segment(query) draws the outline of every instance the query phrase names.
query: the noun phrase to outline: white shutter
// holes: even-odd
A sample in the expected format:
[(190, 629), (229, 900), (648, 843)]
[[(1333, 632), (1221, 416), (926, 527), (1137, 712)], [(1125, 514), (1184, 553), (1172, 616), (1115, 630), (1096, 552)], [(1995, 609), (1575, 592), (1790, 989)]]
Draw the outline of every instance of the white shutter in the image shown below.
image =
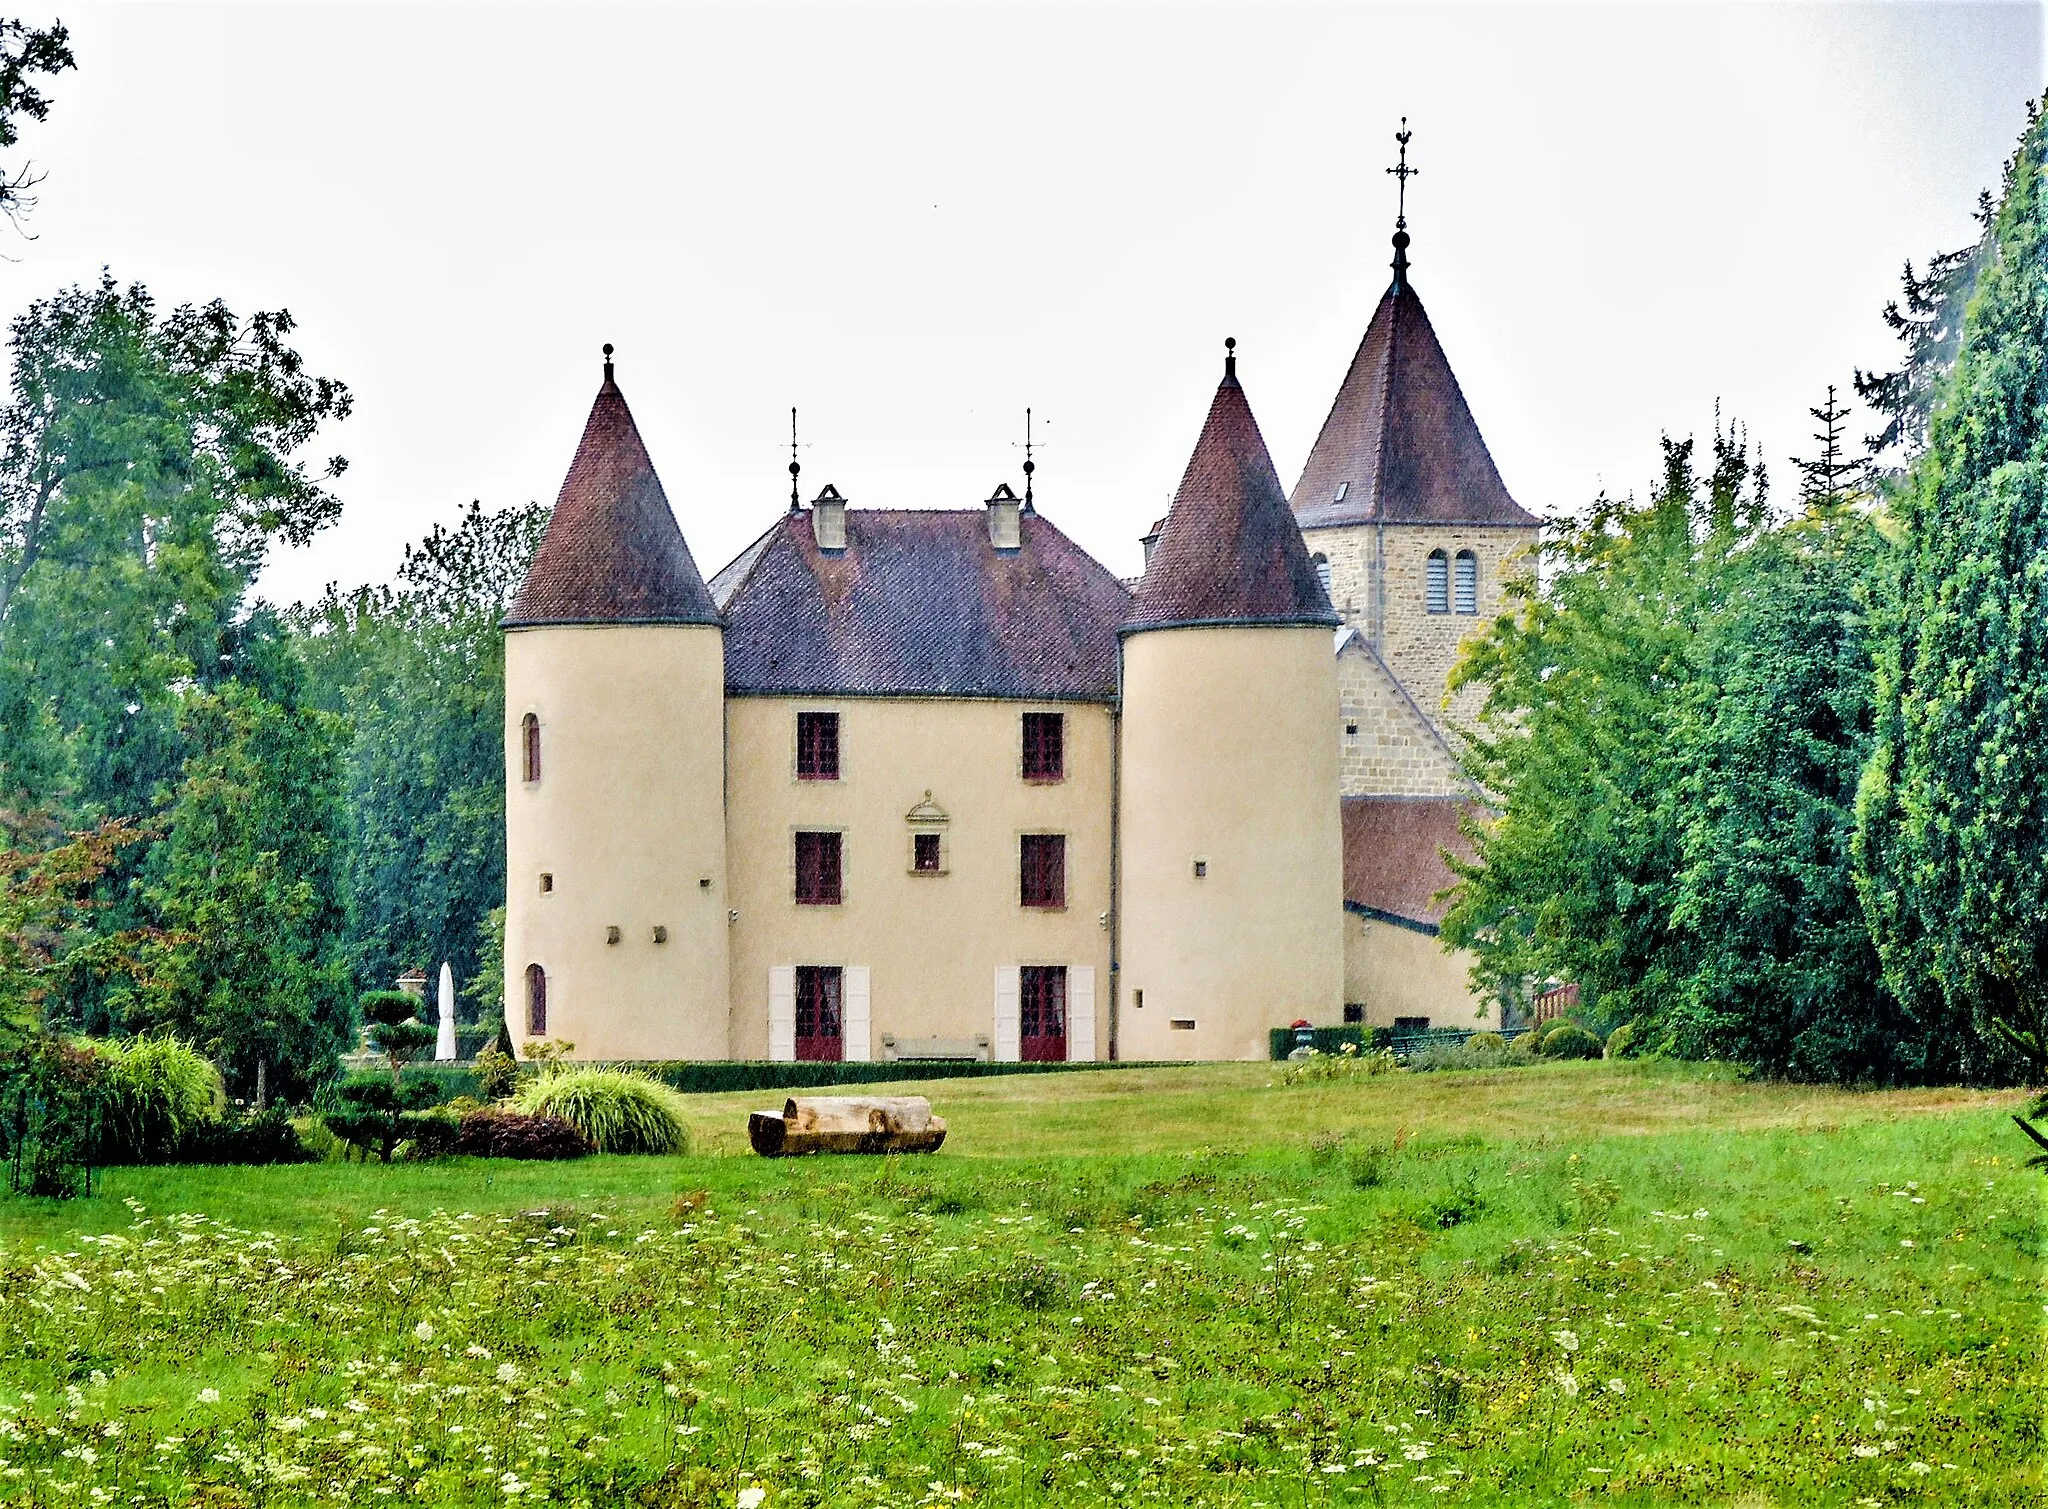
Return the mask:
[(1069, 967), (1067, 974), (1067, 1057), (1069, 1062), (1093, 1062), (1096, 1057), (1095, 1022), (1095, 973), (1092, 967)]
[(776, 1062), (792, 1062), (795, 1058), (795, 966), (770, 967), (768, 985), (768, 1058)]
[(845, 966), (843, 974), (844, 993), (843, 1006), (843, 1060), (850, 1062), (868, 1062), (871, 1056), (870, 1034), (870, 970), (868, 966)]
[(1021, 1057), (1020, 1030), (1020, 969), (1015, 966), (998, 966), (995, 972), (993, 1059), (997, 1062), (1019, 1062)]

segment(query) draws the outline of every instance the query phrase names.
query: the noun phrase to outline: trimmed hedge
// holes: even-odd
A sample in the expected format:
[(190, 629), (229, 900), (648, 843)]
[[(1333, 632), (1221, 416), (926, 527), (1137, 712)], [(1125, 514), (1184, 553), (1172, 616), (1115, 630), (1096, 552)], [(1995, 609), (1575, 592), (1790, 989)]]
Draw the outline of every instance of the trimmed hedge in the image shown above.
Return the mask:
[(1586, 1029), (1575, 1024), (1567, 1024), (1545, 1034), (1539, 1050), (1542, 1057), (1560, 1059), (1599, 1059), (1602, 1055), (1603, 1047), (1602, 1040)]
[[(1312, 1028), (1314, 1052), (1323, 1055), (1339, 1055), (1347, 1042), (1362, 1054), (1369, 1047), (1384, 1047), (1385, 1029), (1378, 1029), (1379, 1036), (1369, 1044), (1367, 1038), (1369, 1029), (1358, 1024)], [(1296, 1047), (1295, 1028), (1277, 1027), (1269, 1030), (1270, 1057), (1276, 1061), (1286, 1060)]]
[(1109, 1062), (1073, 1063), (994, 1063), (974, 1061), (790, 1062), (738, 1061), (644, 1061), (610, 1065), (647, 1075), (684, 1094), (753, 1091), (782, 1091), (805, 1088), (1038, 1073), (1166, 1067), (1157, 1063)]

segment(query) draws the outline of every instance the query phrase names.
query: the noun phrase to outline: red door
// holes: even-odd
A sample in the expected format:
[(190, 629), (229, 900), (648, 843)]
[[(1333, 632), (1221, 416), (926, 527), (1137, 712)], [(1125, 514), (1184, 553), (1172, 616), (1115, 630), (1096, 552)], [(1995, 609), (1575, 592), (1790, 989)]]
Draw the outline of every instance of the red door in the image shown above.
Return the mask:
[(1065, 966), (1022, 966), (1020, 973), (1020, 1058), (1027, 1062), (1067, 1062), (1066, 1005), (1067, 972)]
[(842, 1061), (844, 1053), (842, 1002), (843, 973), (840, 967), (798, 966), (796, 970), (795, 1033), (795, 1056), (798, 1061), (831, 1062)]

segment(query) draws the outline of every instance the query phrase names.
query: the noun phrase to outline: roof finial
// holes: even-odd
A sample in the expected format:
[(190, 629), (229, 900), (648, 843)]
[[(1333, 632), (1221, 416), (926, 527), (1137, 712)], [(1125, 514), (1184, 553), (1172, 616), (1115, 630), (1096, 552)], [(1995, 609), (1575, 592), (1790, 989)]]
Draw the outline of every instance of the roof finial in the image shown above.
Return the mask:
[(798, 480), (801, 468), (798, 458), (797, 415), (797, 408), (793, 405), (791, 411), (791, 460), (787, 466), (791, 478), (790, 513), (797, 513), (801, 511)]
[(612, 382), (614, 378), (614, 365), (612, 360), (614, 346), (608, 342), (602, 346), (603, 354), (605, 359), (603, 373), (604, 381), (608, 383)]
[(1027, 405), (1026, 414), (1026, 438), (1024, 444), (1026, 455), (1022, 467), (1025, 481), (1023, 512), (1034, 512), (1033, 477), (1035, 470), (1035, 462), (1033, 458), (1034, 444), (1032, 426), (1032, 409)]
[(1407, 179), (1418, 174), (1420, 170), (1407, 164), (1406, 157), (1407, 146), (1412, 137), (1405, 115), (1401, 119), (1401, 129), (1394, 135), (1400, 149), (1398, 165), (1385, 169), (1387, 173), (1397, 177), (1398, 183), (1396, 230), (1392, 239), (1395, 253), (1392, 265), (1394, 272), (1394, 290), (1405, 289), (1408, 264), (1407, 251), (1410, 239), (1406, 229), (1405, 210), (1405, 192)]
[(1224, 378), (1226, 382), (1234, 382), (1236, 378), (1236, 366), (1235, 347), (1237, 343), (1234, 337), (1226, 337), (1225, 344), (1226, 352)]

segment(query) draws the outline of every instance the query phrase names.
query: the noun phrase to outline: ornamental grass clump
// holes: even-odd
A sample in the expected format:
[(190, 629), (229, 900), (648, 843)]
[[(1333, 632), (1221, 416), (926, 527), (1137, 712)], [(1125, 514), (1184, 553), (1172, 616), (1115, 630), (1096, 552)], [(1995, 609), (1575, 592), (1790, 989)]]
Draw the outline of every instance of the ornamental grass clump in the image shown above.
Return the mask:
[(174, 1036), (89, 1041), (83, 1045), (104, 1067), (100, 1129), (101, 1157), (108, 1162), (147, 1164), (174, 1160), (188, 1141), (222, 1122), (227, 1104), (220, 1071), (202, 1054)]
[(521, 1115), (553, 1117), (572, 1126), (597, 1153), (666, 1154), (687, 1152), (688, 1140), (682, 1096), (644, 1075), (614, 1069), (558, 1067), (522, 1085), (512, 1099), (512, 1109)]

